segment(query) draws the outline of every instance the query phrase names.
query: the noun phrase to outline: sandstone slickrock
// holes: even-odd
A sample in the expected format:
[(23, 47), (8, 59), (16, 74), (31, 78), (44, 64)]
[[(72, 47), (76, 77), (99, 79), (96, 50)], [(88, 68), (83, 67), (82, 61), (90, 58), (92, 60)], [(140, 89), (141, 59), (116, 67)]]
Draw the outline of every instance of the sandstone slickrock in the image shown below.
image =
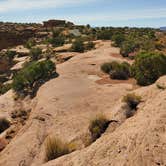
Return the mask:
[[(32, 111), (29, 119), (24, 127), (20, 130), (16, 136), (4, 150), (0, 154), (0, 166), (15, 166), (19, 165), (34, 166), (117, 166), (145, 166), (166, 165), (166, 101), (166, 91), (157, 87), (156, 84), (146, 87), (140, 88), (133, 90), (133, 84), (123, 82), (116, 84), (98, 84), (94, 78), (102, 76), (100, 69), (100, 65), (104, 62), (115, 60), (120, 61), (124, 61), (124, 59), (111, 56), (120, 52), (117, 48), (110, 47), (110, 42), (101, 42), (99, 47), (95, 50), (80, 54), (61, 64), (57, 65), (57, 71), (60, 76), (44, 84), (39, 90), (37, 95), (32, 102)], [(45, 140), (48, 135), (53, 135), (68, 143), (76, 143), (78, 150), (72, 153), (46, 163), (44, 162), (45, 154), (45, 148), (44, 144)], [(105, 133), (95, 142), (87, 147), (86, 140), (89, 136), (88, 126), (91, 119), (95, 116), (101, 113), (105, 114), (110, 120), (117, 120), (119, 123), (111, 123)], [(122, 101), (123, 96), (133, 92), (143, 97), (142, 102), (138, 107), (137, 113), (132, 117), (126, 120), (124, 112), (129, 108)], [(160, 81), (165, 83), (166, 77), (162, 77)]]

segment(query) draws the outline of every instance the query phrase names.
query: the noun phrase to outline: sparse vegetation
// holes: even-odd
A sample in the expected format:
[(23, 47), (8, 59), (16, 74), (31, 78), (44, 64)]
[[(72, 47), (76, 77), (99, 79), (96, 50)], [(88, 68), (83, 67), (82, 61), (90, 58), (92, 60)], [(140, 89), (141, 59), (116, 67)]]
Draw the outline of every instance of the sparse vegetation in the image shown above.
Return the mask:
[(5, 52), (6, 56), (10, 62), (12, 62), (14, 57), (16, 54), (16, 52), (15, 51), (7, 50), (6, 54)]
[(0, 95), (3, 95), (4, 94), (12, 88), (12, 84), (0, 84)]
[(80, 38), (76, 39), (73, 43), (72, 46), (71, 50), (72, 48), (72, 51), (77, 52), (84, 52), (85, 48), (84, 45), (84, 41), (81, 39)]
[(91, 41), (90, 41), (86, 44), (85, 45), (85, 50), (92, 50), (95, 46), (95, 44)]
[(30, 49), (35, 46), (36, 43), (34, 39), (30, 39), (26, 42), (25, 47), (29, 49)]
[(8, 120), (5, 118), (0, 118), (0, 133), (1, 133), (10, 127), (10, 123), (9, 120)]
[(54, 29), (52, 32), (52, 37), (47, 39), (47, 42), (51, 44), (52, 44), (53, 48), (54, 47), (62, 46), (65, 42), (65, 37), (62, 33), (61, 31), (63, 30), (58, 29)]
[(62, 142), (62, 141), (58, 139), (53, 137), (48, 137), (50, 138), (47, 138), (45, 146), (45, 156), (46, 154), (45, 160), (48, 161), (55, 159), (66, 154), (70, 153), (69, 149), (67, 144)]
[(105, 116), (101, 115), (98, 116), (94, 119), (90, 121), (89, 130), (91, 134), (92, 140), (93, 141), (95, 141), (97, 139), (104, 133), (108, 126), (110, 122)]
[(37, 47), (38, 48), (32, 48), (30, 51), (30, 56), (32, 61), (35, 61), (40, 59), (42, 52), (42, 50), (41, 49)]

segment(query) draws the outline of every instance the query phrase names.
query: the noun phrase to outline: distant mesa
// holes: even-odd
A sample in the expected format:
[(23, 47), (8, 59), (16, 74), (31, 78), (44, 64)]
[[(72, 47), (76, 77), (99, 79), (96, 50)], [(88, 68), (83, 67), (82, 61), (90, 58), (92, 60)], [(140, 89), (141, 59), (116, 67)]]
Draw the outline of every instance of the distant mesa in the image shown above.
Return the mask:
[(166, 27), (160, 27), (161, 32), (162, 31), (166, 31)]
[(55, 27), (70, 27), (74, 26), (74, 23), (66, 21), (67, 20), (47, 20), (49, 21), (44, 21), (43, 23), (44, 27), (48, 28)]

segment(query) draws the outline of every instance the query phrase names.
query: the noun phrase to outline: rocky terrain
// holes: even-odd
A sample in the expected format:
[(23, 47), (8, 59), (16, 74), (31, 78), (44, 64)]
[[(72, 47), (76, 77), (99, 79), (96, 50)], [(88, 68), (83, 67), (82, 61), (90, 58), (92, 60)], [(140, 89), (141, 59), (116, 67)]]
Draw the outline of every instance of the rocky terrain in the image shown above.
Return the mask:
[[(46, 82), (39, 88), (35, 97), (26, 96), (25, 98), (18, 98), (12, 89), (0, 96), (0, 117), (9, 119), (11, 126), (6, 130), (0, 134), (0, 166), (104, 166), (166, 166), (166, 95), (165, 91), (166, 87), (166, 76), (162, 76), (154, 83), (148, 86), (142, 87), (136, 84), (136, 80), (132, 77), (127, 80), (116, 80), (110, 79), (108, 75), (102, 72), (100, 68), (103, 63), (116, 61), (120, 63), (125, 62), (129, 64), (133, 64), (134, 60), (127, 58), (121, 56), (119, 48), (113, 46), (113, 42), (109, 40), (96, 40), (94, 49), (81, 53), (68, 51), (72, 45), (68, 44), (59, 47), (55, 47), (51, 52), (54, 56), (51, 57), (52, 61), (57, 64), (55, 69), (59, 77), (53, 78)], [(74, 150), (68, 154), (59, 157), (47, 162), (45, 159), (47, 137), (55, 137), (71, 145)], [(96, 140), (92, 142), (89, 127), (90, 121), (100, 115), (104, 115), (110, 122), (103, 134)], [(15, 71), (22, 69), (24, 64), (29, 61), (29, 50), (21, 45), (11, 49), (22, 55), (21, 57), (14, 57), (15, 63), (10, 70)], [(125, 113), (131, 110), (123, 98), (129, 94), (135, 94), (141, 97), (141, 101), (138, 105), (135, 114), (129, 118)], [(43, 52), (47, 49), (48, 45), (37, 45), (41, 47)], [(50, 24), (45, 23), (45, 26), (52, 25), (52, 21)], [(69, 21), (67, 25), (74, 26)], [(65, 22), (58, 22), (60, 25)]]
[(50, 21), (46, 21), (42, 24), (30, 23), (32, 24), (14, 23), (8, 23), (0, 22), (0, 50), (3, 49), (10, 47), (16, 46), (20, 44), (25, 44), (26, 41), (31, 38), (34, 37), (38, 38), (47, 36), (49, 30), (53, 28), (54, 27), (75, 27), (75, 25), (73, 23), (61, 20), (48, 20)]

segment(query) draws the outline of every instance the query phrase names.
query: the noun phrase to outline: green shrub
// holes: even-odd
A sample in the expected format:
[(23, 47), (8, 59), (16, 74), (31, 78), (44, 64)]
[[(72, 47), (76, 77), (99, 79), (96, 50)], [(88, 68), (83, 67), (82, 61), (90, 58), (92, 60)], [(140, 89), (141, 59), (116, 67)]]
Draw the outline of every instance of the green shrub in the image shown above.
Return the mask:
[(118, 47), (120, 47), (125, 40), (125, 38), (124, 34), (120, 34), (118, 33), (119, 34), (114, 34), (112, 37), (113, 42), (114, 40), (114, 45)]
[(92, 141), (95, 141), (97, 139), (104, 133), (108, 126), (110, 122), (110, 121), (103, 116), (104, 115), (100, 115), (98, 116), (90, 122), (89, 128), (90, 134), (91, 132)]
[(49, 60), (44, 60), (46, 61), (37, 62), (33, 62), (27, 65), (20, 71), (14, 76), (13, 81), (13, 86), (12, 86), (15, 91), (19, 94), (27, 95), (28, 94), (34, 94), (32, 93), (36, 92), (36, 88), (37, 88), (45, 81), (51, 78), (55, 72), (55, 66), (53, 62)]
[(63, 143), (62, 141), (56, 138), (50, 137), (46, 140), (45, 149), (45, 154), (46, 152), (45, 156), (46, 154), (45, 160), (48, 161), (52, 160), (64, 155), (69, 153), (69, 149), (67, 144)]
[(112, 32), (110, 30), (104, 29), (97, 32), (97, 39), (102, 40), (110, 40), (112, 35)]
[(38, 48), (32, 48), (30, 51), (30, 56), (32, 61), (35, 61), (40, 59), (42, 52), (42, 50), (41, 49), (37, 47)]
[(6, 55), (11, 62), (16, 54), (17, 54), (16, 51), (7, 50)]
[(61, 35), (61, 31), (63, 30), (57, 28), (55, 29), (53, 29), (52, 34), (53, 38), (55, 38)]
[(72, 51), (77, 52), (84, 52), (85, 49), (83, 40), (79, 38), (75, 40), (72, 45)]
[(30, 39), (25, 43), (25, 47), (29, 49), (30, 49), (34, 46), (35, 46), (36, 43), (34, 39)]
[(135, 61), (131, 68), (132, 74), (135, 78), (137, 81), (139, 85), (143, 85), (143, 86), (152, 84), (153, 83), (161, 76), (166, 74), (166, 56), (160, 53), (156, 53), (142, 52), (144, 53), (139, 53), (136, 57)]
[(106, 73), (110, 74), (110, 77), (113, 79), (118, 79), (122, 80), (120, 79), (124, 80), (128, 79), (130, 76), (130, 66), (127, 62), (119, 63), (115, 61), (109, 63), (105, 63), (101, 66), (101, 70), (105, 72)]
[(88, 50), (92, 50), (95, 46), (95, 44), (91, 41), (90, 41), (85, 45), (85, 49)]
[(112, 67), (111, 62), (108, 62), (101, 65), (101, 70), (105, 73), (109, 74), (109, 73), (112, 69)]
[(133, 42), (135, 41), (125, 41), (122, 45), (120, 50), (120, 54), (121, 53), (123, 57), (128, 57), (129, 53), (131, 53), (137, 50), (135, 49), (138, 48), (137, 44)]
[(53, 38), (48, 39), (48, 42), (52, 44), (54, 48), (55, 47), (56, 47), (64, 45), (65, 41), (65, 38), (61, 35), (62, 36), (58, 36)]
[(12, 88), (12, 85), (10, 84), (0, 84), (0, 95), (4, 94)]
[(141, 97), (136, 95), (137, 94), (131, 93), (133, 94), (127, 94), (127, 95), (123, 97), (123, 102), (124, 102), (129, 106), (131, 110), (136, 110), (138, 105), (141, 101)]
[(53, 44), (51, 45), (54, 47), (56, 47), (64, 45), (65, 41), (65, 37), (62, 33), (62, 30), (60, 29), (54, 29), (52, 32), (52, 37), (47, 39), (46, 42), (47, 43)]
[(7, 119), (3, 118), (0, 118), (0, 133), (1, 133), (10, 127), (10, 123)]

